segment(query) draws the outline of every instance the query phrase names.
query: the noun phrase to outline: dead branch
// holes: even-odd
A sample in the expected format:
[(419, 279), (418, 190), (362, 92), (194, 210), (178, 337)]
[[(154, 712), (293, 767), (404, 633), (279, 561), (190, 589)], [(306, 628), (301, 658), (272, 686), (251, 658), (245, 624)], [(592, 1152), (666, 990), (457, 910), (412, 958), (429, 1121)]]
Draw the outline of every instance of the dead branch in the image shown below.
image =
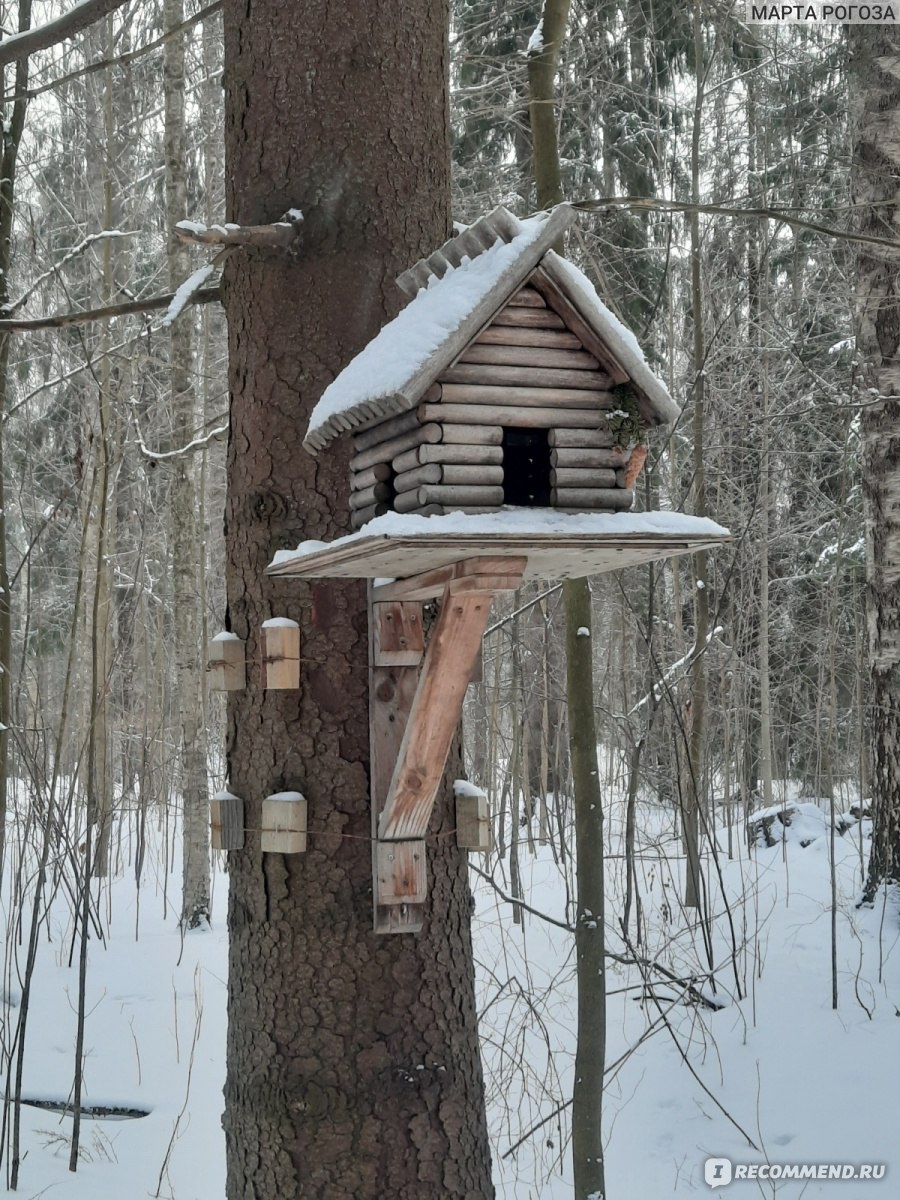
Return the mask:
[(187, 220), (178, 222), (175, 227), (176, 234), (183, 241), (192, 244), (232, 246), (251, 246), (261, 248), (287, 247), (293, 243), (299, 235), (303, 217), (299, 209), (290, 209), (279, 221), (268, 225), (244, 226), (231, 223), (207, 225)]
[[(0, 332), (22, 332), (70, 327), (97, 321), (108, 320), (118, 316), (138, 314), (168, 308), (175, 297), (175, 292), (163, 295), (84, 311), (61, 313), (35, 319), (0, 319)], [(200, 289), (191, 296), (190, 303), (203, 304), (220, 301), (220, 291), (218, 287)]]

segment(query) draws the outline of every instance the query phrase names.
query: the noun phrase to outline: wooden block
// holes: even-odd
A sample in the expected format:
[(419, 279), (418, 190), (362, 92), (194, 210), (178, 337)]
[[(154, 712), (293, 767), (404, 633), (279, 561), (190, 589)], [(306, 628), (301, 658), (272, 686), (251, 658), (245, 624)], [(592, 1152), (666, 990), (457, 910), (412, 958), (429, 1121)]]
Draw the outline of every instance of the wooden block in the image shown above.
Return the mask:
[(486, 793), (464, 780), (456, 780), (454, 786), (456, 801), (456, 832), (457, 844), (462, 850), (488, 852), (492, 849), (492, 834), (489, 808)]
[(263, 852), (289, 854), (304, 853), (307, 849), (307, 801), (300, 792), (287, 791), (268, 795), (262, 803), (261, 822), (261, 847)]
[(210, 822), (211, 848), (215, 850), (237, 850), (243, 848), (245, 839), (244, 804), (242, 799), (226, 790), (216, 793), (210, 800)]
[(423, 840), (408, 840), (399, 842), (377, 842), (375, 867), (376, 881), (376, 905), (386, 905), (419, 904), (425, 901), (427, 894), (425, 844)]
[(224, 631), (214, 636), (208, 644), (208, 658), (206, 670), (208, 675), (210, 689), (218, 691), (233, 691), (245, 689), (246, 682), (245, 644), (236, 634)]
[(263, 622), (260, 634), (262, 661), (262, 683), (265, 690), (286, 690), (299, 688), (300, 632), (297, 622), (284, 617), (276, 617)]
[(551, 487), (564, 488), (612, 488), (617, 487), (616, 470), (611, 468), (552, 467), (549, 474)]
[(578, 489), (574, 488), (556, 488), (551, 491), (551, 506), (570, 511), (622, 510), (629, 508), (633, 501), (633, 493), (630, 489), (612, 488)]
[(373, 604), (374, 645), (373, 650), (373, 661), (375, 666), (417, 666), (424, 653), (424, 638), (421, 603), (395, 601)]

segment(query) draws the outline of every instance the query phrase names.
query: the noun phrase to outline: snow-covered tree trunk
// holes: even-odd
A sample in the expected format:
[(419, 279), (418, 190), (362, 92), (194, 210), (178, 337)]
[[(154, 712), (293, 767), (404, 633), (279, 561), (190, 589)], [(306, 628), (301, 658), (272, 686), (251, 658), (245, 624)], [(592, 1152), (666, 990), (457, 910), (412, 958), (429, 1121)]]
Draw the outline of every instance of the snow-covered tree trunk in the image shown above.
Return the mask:
[[(863, 476), (866, 502), (867, 602), (870, 684), (867, 696), (874, 827), (866, 895), (870, 900), (883, 880), (900, 881), (900, 468), (900, 285), (898, 281), (900, 250), (865, 243), (858, 248), (858, 349), (866, 386), (862, 396)], [(900, 189), (900, 38), (893, 26), (850, 26), (853, 144), (853, 196), (862, 232), (897, 240)]]
[[(428, 840), (429, 894), (424, 929), (417, 935), (377, 936), (372, 933), (366, 590), (362, 583), (324, 579), (311, 585), (265, 577), (273, 552), (307, 538), (329, 539), (347, 531), (350, 447), (344, 440), (313, 460), (300, 446), (311, 409), (326, 384), (400, 307), (394, 276), (450, 235), (446, 4), (415, 0), (340, 5), (308, 0), (287, 18), (281, 0), (225, 0), (226, 172), (229, 220), (250, 224), (275, 220), (293, 206), (306, 217), (297, 252), (250, 250), (229, 259), (225, 284), (232, 399), (226, 513), (228, 627), (247, 641), (248, 687), (229, 700), (229, 787), (246, 801), (246, 848), (229, 854), (229, 1019), (225, 1125), (229, 1199), (477, 1200), (493, 1196), (477, 1035), (466, 860), (455, 844), (451, 790), (439, 796)], [(261, 623), (275, 615), (301, 623), (301, 691), (262, 691), (257, 666)], [(300, 789), (309, 803), (309, 849), (303, 856), (260, 853), (260, 807), (267, 793)]]
[[(201, 699), (203, 683), (198, 632), (199, 570), (198, 503), (193, 452), (174, 459), (171, 504), (176, 677), (181, 748), (180, 786), (183, 808), (183, 868), (182, 919), (187, 927), (195, 927), (209, 916), (210, 893), (208, 796), (206, 740)], [(187, 213), (185, 112), (184, 107), (184, 34), (166, 41), (164, 70), (166, 211), (169, 240), (169, 284), (174, 292), (190, 273), (189, 253), (174, 233), (175, 226)], [(170, 381), (173, 421), (173, 448), (185, 447), (195, 435), (196, 421), (191, 316), (189, 312), (176, 319), (170, 330)], [(184, 19), (183, 0), (165, 0), (164, 15), (166, 29), (176, 28)]]

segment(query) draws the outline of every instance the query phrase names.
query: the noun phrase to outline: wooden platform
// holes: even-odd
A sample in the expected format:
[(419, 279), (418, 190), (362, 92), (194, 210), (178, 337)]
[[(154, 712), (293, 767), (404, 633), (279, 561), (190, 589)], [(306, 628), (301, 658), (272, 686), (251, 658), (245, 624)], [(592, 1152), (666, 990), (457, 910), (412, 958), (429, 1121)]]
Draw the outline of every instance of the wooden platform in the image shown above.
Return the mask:
[(719, 545), (729, 540), (726, 532), (716, 535), (705, 532), (692, 533), (580, 533), (568, 535), (543, 532), (516, 534), (508, 532), (473, 535), (447, 532), (433, 535), (381, 534), (344, 539), (320, 549), (283, 558), (266, 569), (270, 576), (306, 578), (406, 578), (472, 558), (528, 558), (523, 579), (551, 579), (595, 575)]

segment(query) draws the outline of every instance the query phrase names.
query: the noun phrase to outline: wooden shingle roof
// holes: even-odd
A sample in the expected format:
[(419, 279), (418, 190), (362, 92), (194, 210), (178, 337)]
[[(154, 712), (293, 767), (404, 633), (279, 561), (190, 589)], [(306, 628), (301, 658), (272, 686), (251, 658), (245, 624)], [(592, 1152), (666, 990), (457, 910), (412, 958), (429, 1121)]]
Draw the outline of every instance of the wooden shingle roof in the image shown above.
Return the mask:
[(523, 284), (536, 272), (566, 321), (619, 382), (631, 381), (642, 418), (650, 425), (669, 423), (680, 412), (663, 384), (650, 370), (634, 337), (602, 303), (587, 277), (551, 249), (575, 218), (574, 210), (565, 204), (521, 221), (501, 206), (472, 225), (398, 277), (398, 286), (413, 299), (346, 367), (323, 394), (312, 415), (303, 446), (314, 456), (337, 436), (413, 409), (439, 374), (453, 362)]

